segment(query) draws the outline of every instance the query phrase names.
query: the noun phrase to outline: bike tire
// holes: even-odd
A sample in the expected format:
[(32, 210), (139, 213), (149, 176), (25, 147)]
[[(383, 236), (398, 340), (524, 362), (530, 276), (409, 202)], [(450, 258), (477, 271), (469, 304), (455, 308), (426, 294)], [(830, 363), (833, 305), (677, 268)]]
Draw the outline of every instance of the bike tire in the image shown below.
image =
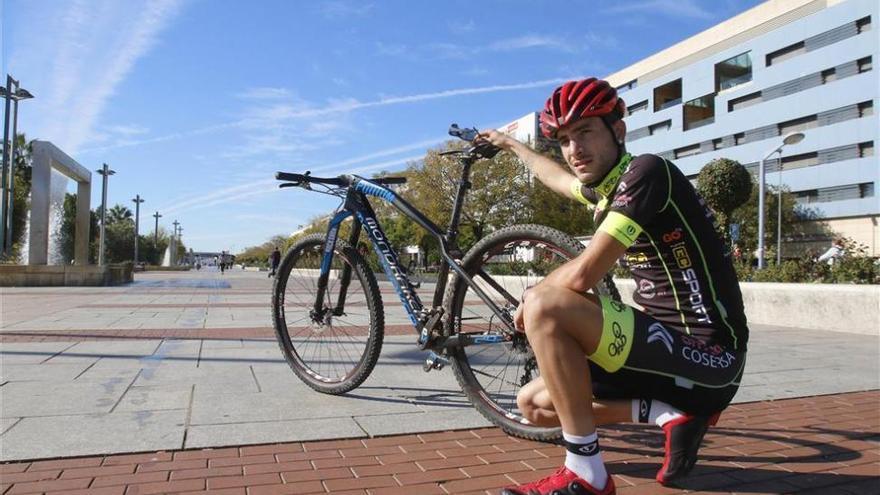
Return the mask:
[[(334, 292), (335, 285), (334, 272), (338, 274), (344, 263), (352, 268), (351, 281), (348, 287), (344, 315), (334, 316), (316, 323), (309, 316), (317, 296), (317, 280), (323, 254), (325, 234), (314, 234), (301, 239), (290, 248), (279, 265), (274, 284), (272, 300), (273, 324), (279, 346), (292, 371), (308, 386), (319, 392), (336, 395), (345, 393), (358, 387), (370, 374), (379, 358), (384, 336), (384, 313), (377, 281), (363, 258), (342, 239), (337, 239), (328, 287), (329, 293), (324, 302), (327, 309), (337, 301), (338, 291)], [(330, 357), (327, 363), (316, 362), (311, 357), (325, 356)], [(339, 362), (347, 359), (350, 363), (339, 366)]]
[[(515, 396), (521, 387), (539, 375), (535, 359), (523, 333), (512, 343), (450, 348), (449, 357), (456, 378), (468, 399), (481, 414), (509, 434), (526, 439), (542, 441), (557, 441), (561, 436), (561, 427), (543, 427), (532, 424), (519, 414)], [(490, 260), (512, 255), (501, 253), (512, 252), (515, 259), (517, 248), (530, 248), (533, 256), (543, 262), (546, 251), (559, 259), (559, 264), (578, 255), (583, 249), (583, 245), (569, 235), (545, 226), (529, 224), (508, 227), (497, 231), (482, 239), (468, 251), (461, 264), (470, 277), (484, 281), (481, 285), (497, 304), (499, 299), (507, 301), (503, 307), (512, 318), (523, 291), (543, 274), (532, 275), (526, 274), (524, 282), (509, 278), (502, 279), (487, 273), (506, 289), (510, 288), (508, 298), (504, 298), (501, 293), (488, 287), (484, 276), (474, 277), (479, 271), (499, 270), (491, 266)], [(500, 332), (500, 323), (485, 303), (467, 294), (474, 292), (460, 276), (454, 276), (444, 298), (447, 315), (444, 332), (449, 335), (465, 332), (489, 333)], [(619, 293), (610, 275), (606, 275), (594, 291), (619, 300)], [(501, 390), (507, 377), (508, 368), (512, 361), (516, 367), (509, 390)], [(492, 365), (504, 357), (506, 353), (508, 361), (501, 372), (495, 372)], [(490, 349), (501, 355), (494, 360), (480, 355)], [(554, 269), (553, 258), (549, 258), (545, 268), (548, 273)], [(490, 390), (502, 372), (497, 392)], [(491, 377), (494, 372), (494, 378), (487, 383), (480, 380), (481, 376)], [(471, 347), (479, 347), (483, 350), (468, 351)], [(515, 301), (511, 301), (509, 296), (515, 296)], [(485, 368), (477, 368), (488, 362)]]

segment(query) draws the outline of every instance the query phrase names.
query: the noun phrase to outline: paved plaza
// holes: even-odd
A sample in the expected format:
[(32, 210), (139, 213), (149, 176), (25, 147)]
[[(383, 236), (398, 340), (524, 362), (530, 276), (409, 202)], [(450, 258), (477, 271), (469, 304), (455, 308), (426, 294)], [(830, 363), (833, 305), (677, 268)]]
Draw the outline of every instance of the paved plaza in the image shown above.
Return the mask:
[[(510, 438), (488, 424), (463, 397), (450, 369), (425, 374), (409, 321), (388, 284), (382, 282), (387, 334), (379, 364), (364, 385), (342, 397), (314, 393), (294, 376), (281, 356), (270, 324), (270, 281), (264, 272), (152, 272), (136, 274), (136, 283), (121, 287), (85, 288), (0, 288), (0, 462), (0, 493), (35, 493), (89, 489), (91, 493), (158, 493), (226, 489), (233, 493), (478, 493), (542, 475), (559, 463), (563, 452), (557, 447)], [(880, 337), (753, 325), (747, 372), (736, 401), (707, 439), (702, 463), (685, 488), (718, 492), (785, 493), (814, 489), (819, 493), (873, 493), (864, 487), (880, 485)], [(661, 461), (662, 443), (658, 428), (622, 427), (603, 431), (603, 448), (621, 493), (678, 493), (652, 482)]]

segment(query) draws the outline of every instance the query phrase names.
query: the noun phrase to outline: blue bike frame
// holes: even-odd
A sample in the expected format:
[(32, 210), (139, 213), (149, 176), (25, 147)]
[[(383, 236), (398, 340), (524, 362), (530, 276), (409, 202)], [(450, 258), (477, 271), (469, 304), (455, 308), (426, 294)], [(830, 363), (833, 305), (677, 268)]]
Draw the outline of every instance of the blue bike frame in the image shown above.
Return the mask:
[[(438, 239), (443, 259), (440, 268), (432, 306), (435, 311), (441, 308), (449, 268), (457, 273), (493, 311), (513, 331), (512, 317), (500, 309), (460, 266), (455, 260), (462, 257), (455, 245), (465, 190), (471, 186), (468, 179), (470, 163), (465, 163), (448, 230), (445, 236), (435, 224), (397, 194), (384, 186), (358, 176), (349, 176), (350, 184), (343, 204), (330, 221), (324, 246), (315, 311), (321, 311), (334, 251), (341, 223), (354, 214), (354, 221), (348, 241), (351, 246), (357, 247), (361, 226), (367, 234), (388, 279), (392, 284), (419, 336), (419, 345), (427, 345), (433, 329), (426, 325), (426, 312), (423, 304), (400, 262), (398, 255), (389, 242), (366, 196), (378, 197), (388, 202)], [(345, 298), (345, 293), (352, 275), (350, 265), (345, 265), (342, 270), (340, 291), (335, 310), (341, 313)], [(484, 335), (470, 339), (462, 344), (489, 344), (510, 340), (501, 335)], [(486, 281), (502, 294), (513, 299), (502, 287), (483, 274)]]

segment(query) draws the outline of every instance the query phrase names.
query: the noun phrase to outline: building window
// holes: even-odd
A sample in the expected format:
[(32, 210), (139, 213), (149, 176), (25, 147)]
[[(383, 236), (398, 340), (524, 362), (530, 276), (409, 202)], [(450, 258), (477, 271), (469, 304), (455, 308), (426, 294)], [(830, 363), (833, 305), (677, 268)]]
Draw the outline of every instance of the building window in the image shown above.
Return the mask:
[(871, 17), (870, 16), (863, 18), (856, 21), (857, 32), (860, 33), (867, 31), (871, 29)]
[(714, 93), (686, 102), (683, 107), (683, 126), (685, 131), (694, 128), (713, 123), (714, 121)]
[(766, 66), (770, 66), (776, 63), (779, 63), (786, 60), (806, 52), (804, 41), (799, 42), (788, 46), (776, 51), (770, 53), (766, 55)]
[(779, 135), (784, 136), (790, 133), (798, 132), (814, 128), (818, 126), (818, 120), (816, 115), (796, 119), (778, 124)]
[(693, 145), (684, 147), (674, 150), (674, 158), (679, 159), (677, 158), (682, 158), (695, 155), (700, 153), (700, 144)]
[(653, 135), (669, 131), (671, 127), (671, 120), (668, 120), (649, 126), (649, 131), (650, 135)]
[(719, 63), (715, 65), (715, 87), (717, 92), (732, 88), (741, 84), (751, 81), (752, 77), (752, 65), (749, 52), (746, 52)]
[(858, 72), (861, 73), (869, 71), (872, 69), (872, 57), (869, 56), (858, 60), (857, 62), (858, 68)]
[(837, 80), (836, 73), (836, 69), (832, 68), (833, 69), (828, 69), (821, 72), (822, 84), (826, 84), (833, 81)]
[(859, 104), (858, 107), (859, 113), (859, 117), (864, 117), (873, 115), (873, 101), (867, 101)]
[(627, 114), (632, 115), (637, 112), (647, 110), (648, 106), (648, 100), (644, 100), (644, 101), (637, 103), (627, 107)]
[(740, 145), (745, 143), (745, 134), (743, 133), (738, 133), (734, 135), (734, 145)]
[(874, 197), (874, 183), (873, 182), (867, 183), (860, 184), (860, 198)]
[(638, 80), (634, 79), (626, 83), (616, 87), (616, 89), (619, 93), (623, 93), (637, 87), (637, 81)]
[(731, 112), (748, 107), (761, 102), (762, 100), (762, 92), (756, 92), (728, 101), (728, 111)]
[(818, 153), (815, 152), (801, 154), (785, 157), (782, 158), (782, 170), (788, 170), (812, 166), (818, 165)]
[(859, 144), (859, 156), (863, 158), (865, 157), (869, 157), (874, 155), (874, 144), (872, 140), (868, 142), (862, 143)]
[(810, 190), (802, 191), (795, 193), (796, 199), (799, 203), (812, 203), (817, 202), (818, 198), (818, 190)]
[(712, 139), (712, 146), (713, 150), (718, 150), (723, 148), (724, 147), (723, 140), (722, 138)]
[(681, 103), (682, 91), (682, 82), (680, 78), (654, 89), (654, 110), (655, 112)]

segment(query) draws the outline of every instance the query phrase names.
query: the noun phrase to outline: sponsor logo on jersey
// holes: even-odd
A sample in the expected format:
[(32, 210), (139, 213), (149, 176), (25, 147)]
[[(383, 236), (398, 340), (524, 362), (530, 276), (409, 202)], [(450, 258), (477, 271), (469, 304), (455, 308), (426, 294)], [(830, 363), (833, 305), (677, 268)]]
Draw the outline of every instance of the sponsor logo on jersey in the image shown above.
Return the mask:
[(688, 361), (706, 367), (716, 369), (725, 369), (731, 366), (736, 360), (736, 356), (728, 352), (724, 352), (723, 355), (713, 355), (708, 352), (686, 346), (682, 348), (681, 356)]
[(703, 301), (700, 284), (695, 271), (691, 268), (690, 268), (683, 271), (683, 278), (689, 289), (690, 293), (688, 299), (692, 309), (698, 316), (698, 321), (702, 323), (712, 323)]
[[(623, 195), (616, 196), (612, 204), (612, 208), (623, 208), (627, 206), (632, 200), (632, 196), (628, 195), (623, 194)], [(633, 231), (634, 234), (634, 228)]]
[(639, 281), (638, 287), (638, 292), (646, 299), (652, 299), (656, 296), (655, 288), (655, 284), (649, 280), (643, 279)]
[(627, 266), (637, 269), (646, 269), (650, 268), (650, 263), (648, 258), (646, 254), (640, 252), (636, 253), (628, 253), (624, 256)]
[(671, 246), (673, 255), (675, 259), (677, 265), (680, 269), (684, 269), (689, 268), (693, 265), (688, 252), (685, 247), (685, 243), (683, 242)]
[(673, 354), (673, 338), (667, 329), (659, 323), (654, 323), (648, 327), (648, 334), (647, 341), (649, 344), (653, 342), (661, 342), (667, 349), (670, 354)]
[(613, 357), (618, 355), (624, 351), (627, 341), (627, 337), (623, 333), (621, 326), (616, 322), (612, 322), (612, 333), (615, 340), (608, 345), (608, 354)]
[(662, 238), (663, 242), (669, 244), (678, 241), (682, 239), (683, 235), (681, 228), (677, 228), (672, 231), (663, 234)]

